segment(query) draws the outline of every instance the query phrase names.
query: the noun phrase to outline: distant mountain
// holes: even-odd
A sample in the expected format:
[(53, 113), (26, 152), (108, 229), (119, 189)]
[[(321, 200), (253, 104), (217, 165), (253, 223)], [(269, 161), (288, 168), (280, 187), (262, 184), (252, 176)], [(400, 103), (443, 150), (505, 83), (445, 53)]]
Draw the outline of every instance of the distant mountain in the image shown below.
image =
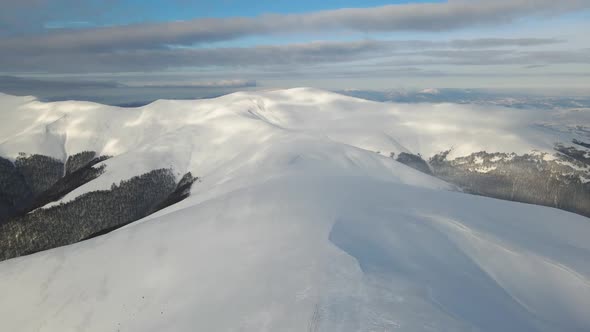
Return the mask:
[(412, 103), (420, 103), (424, 102), (433, 103), (450, 103), (469, 104), (492, 105), (516, 108), (535, 109), (572, 109), (576, 108), (585, 109), (590, 108), (590, 96), (550, 96), (538, 94), (506, 90), (507, 91), (499, 91), (480, 89), (455, 89), (447, 88), (443, 89), (431, 88), (419, 90), (408, 90), (404, 89), (396, 90), (342, 90), (337, 92), (347, 95), (374, 101), (387, 102)]
[(590, 307), (590, 221), (590, 163), (590, 108), (505, 108), (489, 102), (441, 103), (452, 92), (442, 89), (382, 97), (422, 101), (418, 103), (375, 102), (314, 89), (299, 89), (235, 93), (209, 100), (159, 100), (144, 106), (127, 108), (75, 101), (45, 103), (33, 98), (0, 94), (0, 259), (0, 297), (1, 326), (8, 331), (67, 330), (108, 331), (411, 331), (581, 331), (590, 329), (586, 308)]

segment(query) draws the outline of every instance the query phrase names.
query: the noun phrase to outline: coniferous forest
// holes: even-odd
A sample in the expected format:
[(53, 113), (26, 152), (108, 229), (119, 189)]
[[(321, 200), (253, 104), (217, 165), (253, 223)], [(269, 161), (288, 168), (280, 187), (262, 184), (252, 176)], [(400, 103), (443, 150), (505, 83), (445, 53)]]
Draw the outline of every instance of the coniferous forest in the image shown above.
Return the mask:
[[(585, 151), (557, 144), (554, 149), (557, 153), (551, 158), (545, 158), (545, 154), (531, 154), (517, 155), (513, 153), (490, 153), (483, 151), (450, 160), (447, 158), (450, 151), (445, 151), (434, 156), (427, 162), (417, 155), (402, 153), (396, 160), (425, 173), (430, 174), (456, 185), (466, 192), (479, 195), (514, 201), (541, 205), (553, 207), (590, 217), (590, 182), (585, 182), (581, 180), (588, 175), (584, 170), (590, 165), (590, 160), (586, 156)], [(583, 142), (573, 142), (581, 146)]]
[(195, 179), (190, 173), (185, 174), (177, 184), (173, 172), (168, 169), (159, 169), (113, 184), (109, 190), (100, 190), (85, 193), (70, 201), (44, 208), (46, 204), (57, 201), (73, 190), (101, 175), (107, 166), (99, 163), (109, 158), (105, 156), (97, 156), (93, 151), (84, 151), (68, 158), (65, 164), (58, 160), (47, 156), (22, 154), (13, 162), (0, 158), (0, 260), (3, 260), (73, 243), (112, 231), (186, 198)]

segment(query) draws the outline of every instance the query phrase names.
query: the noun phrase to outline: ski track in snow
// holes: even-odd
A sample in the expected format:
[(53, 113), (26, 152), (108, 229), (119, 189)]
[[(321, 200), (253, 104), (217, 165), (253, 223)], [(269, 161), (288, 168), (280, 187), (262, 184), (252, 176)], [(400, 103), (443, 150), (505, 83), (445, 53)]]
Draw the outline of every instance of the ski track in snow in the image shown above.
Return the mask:
[[(187, 171), (200, 178), (188, 199), (105, 236), (0, 263), (0, 331), (480, 331), (590, 331), (590, 221), (585, 217), (554, 209), (451, 192), (452, 186), (387, 158), (390, 152), (411, 152), (429, 156), (453, 146), (456, 156), (483, 150), (511, 152), (551, 151), (555, 137), (530, 124), (539, 117), (549, 123), (552, 115), (466, 105), (404, 105), (375, 103), (312, 89), (293, 89), (280, 91), (237, 93), (210, 100), (186, 101), (158, 101), (140, 108), (128, 109), (83, 102), (40, 103), (31, 97), (0, 96), (0, 156), (14, 159), (19, 152), (47, 154), (61, 159), (86, 149), (109, 155), (105, 174), (65, 196), (66, 201), (88, 191), (108, 188), (112, 184), (155, 168), (172, 168), (179, 177)], [(567, 124), (568, 118), (560, 112), (560, 121)]]

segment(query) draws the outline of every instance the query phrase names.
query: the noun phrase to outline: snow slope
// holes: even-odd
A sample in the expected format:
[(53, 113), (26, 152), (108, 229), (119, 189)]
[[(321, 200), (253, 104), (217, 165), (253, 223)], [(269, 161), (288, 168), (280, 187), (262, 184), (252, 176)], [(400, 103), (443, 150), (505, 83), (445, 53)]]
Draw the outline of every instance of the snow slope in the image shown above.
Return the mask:
[[(0, 263), (0, 331), (494, 331), (590, 331), (590, 262), (590, 219), (559, 210), (468, 195), (452, 191), (450, 185), (387, 158), (390, 152), (407, 151), (429, 155), (454, 145), (457, 155), (485, 149), (512, 152), (550, 149), (563, 132), (533, 125), (531, 118), (554, 121), (550, 114), (535, 115), (496, 108), (471, 108), (467, 105), (398, 105), (374, 103), (311, 89), (294, 89), (281, 91), (238, 93), (211, 100), (187, 101), (159, 101), (141, 108), (127, 109), (82, 102), (41, 103), (29, 97), (0, 96), (0, 156), (14, 158), (20, 152), (49, 154), (61, 159), (86, 149), (110, 155), (105, 174), (68, 195), (66, 200), (151, 169), (169, 167), (179, 175), (189, 171), (202, 178), (186, 200), (134, 224), (98, 238)], [(563, 118), (559, 125), (570, 126)]]

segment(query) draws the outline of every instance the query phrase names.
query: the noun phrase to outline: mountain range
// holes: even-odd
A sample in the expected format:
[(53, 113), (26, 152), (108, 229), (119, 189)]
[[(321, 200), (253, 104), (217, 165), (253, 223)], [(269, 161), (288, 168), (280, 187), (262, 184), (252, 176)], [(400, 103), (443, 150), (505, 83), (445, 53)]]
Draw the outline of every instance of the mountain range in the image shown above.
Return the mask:
[[(159, 100), (141, 107), (127, 108), (80, 101), (42, 102), (36, 98), (0, 94), (0, 260), (0, 299), (1, 325), (11, 331), (391, 331), (587, 331), (590, 327), (587, 309), (590, 303), (590, 109), (582, 107), (507, 107), (485, 103), (378, 102), (310, 88), (241, 92), (204, 100)], [(424, 95), (441, 95), (439, 90), (421, 91)]]

